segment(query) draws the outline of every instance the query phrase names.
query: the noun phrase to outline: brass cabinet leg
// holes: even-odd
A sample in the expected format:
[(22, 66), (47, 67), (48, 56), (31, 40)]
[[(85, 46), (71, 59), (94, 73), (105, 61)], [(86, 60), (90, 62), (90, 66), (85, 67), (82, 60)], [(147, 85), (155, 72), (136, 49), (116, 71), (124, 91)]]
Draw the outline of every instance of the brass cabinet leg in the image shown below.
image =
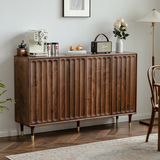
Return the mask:
[(79, 134), (80, 131), (80, 121), (77, 121), (77, 130)]
[(131, 128), (132, 115), (129, 115), (129, 128)]
[(31, 136), (31, 141), (34, 142), (34, 136)]
[(21, 137), (23, 137), (23, 124), (20, 124), (21, 132)]
[(34, 128), (36, 127), (31, 127), (31, 139), (33, 143), (34, 141)]
[(118, 128), (118, 122), (119, 118), (120, 117), (116, 116), (116, 125)]

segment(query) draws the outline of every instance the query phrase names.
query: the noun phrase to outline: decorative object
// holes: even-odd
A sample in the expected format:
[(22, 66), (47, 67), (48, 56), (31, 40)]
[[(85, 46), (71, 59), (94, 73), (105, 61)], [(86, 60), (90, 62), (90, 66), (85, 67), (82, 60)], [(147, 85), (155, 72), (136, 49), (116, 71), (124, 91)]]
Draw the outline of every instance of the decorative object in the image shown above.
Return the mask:
[(145, 136), (139, 136), (127, 138), (112, 140), (103, 141), (85, 144), (80, 145), (76, 145), (68, 147), (61, 147), (56, 149), (52, 149), (46, 150), (27, 153), (14, 155), (6, 156), (11, 160), (41, 160), (39, 159), (48, 160), (158, 160), (160, 156), (160, 154), (157, 150), (157, 134), (151, 134), (150, 138), (150, 142), (146, 143), (144, 142), (145, 138)]
[(78, 51), (82, 50), (82, 46), (80, 45), (79, 44), (76, 48), (77, 52)]
[[(153, 31), (153, 41), (152, 45), (153, 43), (152, 48), (152, 66), (156, 65), (155, 64), (154, 61), (155, 63), (154, 47), (154, 31), (155, 23), (159, 23), (160, 21), (160, 14), (157, 10), (153, 9), (153, 10), (141, 18), (136, 21), (137, 22), (148, 23), (152, 23)], [(140, 121), (141, 124), (148, 125), (149, 127), (149, 123), (144, 121)]]
[(73, 51), (74, 50), (74, 46), (70, 46), (70, 50)]
[(118, 37), (117, 36), (116, 47), (116, 52), (121, 53), (123, 53), (123, 40)]
[(26, 54), (26, 47), (25, 49), (26, 45), (25, 43), (24, 45), (24, 40), (21, 41), (23, 42), (19, 45), (17, 46), (20, 48), (17, 48), (17, 55), (20, 56), (25, 56)]
[(23, 42), (19, 45), (17, 46), (20, 48), (25, 48), (26, 46), (26, 44), (24, 44), (24, 40), (21, 41)]
[(79, 121), (84, 120), (88, 120), (100, 118), (117, 117), (117, 125), (118, 123), (118, 116), (128, 116), (129, 120), (129, 128), (131, 125), (131, 118), (133, 114), (136, 114), (137, 108), (137, 67), (137, 53), (126, 53), (120, 54), (116, 53), (105, 55), (107, 54), (96, 54), (88, 53), (84, 55), (61, 55), (58, 57), (32, 57), (26, 56), (22, 57), (18, 56), (14, 56), (15, 76), (15, 97), (17, 100), (15, 107), (15, 120), (20, 123), (21, 131), (23, 131), (23, 124), (31, 128), (31, 134), (33, 140), (34, 138), (34, 127), (39, 126), (59, 123), (72, 122), (77, 122), (77, 130), (79, 131), (80, 124)]
[(63, 0), (63, 17), (83, 17), (81, 18), (90, 17), (91, 15), (91, 0)]
[(74, 51), (69, 51), (66, 53), (70, 55), (77, 54), (87, 54), (87, 51), (85, 50), (81, 50), (77, 51), (78, 50)]
[(78, 45), (76, 48), (75, 52), (74, 49), (74, 47), (72, 46), (70, 46), (70, 51), (67, 51), (68, 56), (69, 55), (78, 54), (87, 54), (87, 51), (86, 50), (82, 50), (83, 46), (82, 48), (82, 45)]
[[(10, 98), (7, 99), (2, 101), (0, 101), (0, 113), (2, 113), (4, 109), (10, 110), (5, 106), (4, 105), (5, 103), (9, 101), (11, 102), (15, 102), (14, 99)], [(0, 80), (0, 89), (4, 89), (5, 87), (6, 86), (2, 83), (1, 82)], [(0, 93), (0, 97), (1, 96), (8, 90), (4, 90)]]
[(118, 17), (117, 22), (114, 23), (114, 30), (113, 32), (115, 37), (117, 37), (116, 46), (116, 52), (121, 53), (123, 52), (123, 43), (122, 39), (126, 40), (126, 36), (127, 37), (130, 35), (127, 33), (125, 33), (128, 26), (128, 24), (124, 22), (124, 19), (123, 18), (119, 18)]
[[(91, 52), (94, 53), (102, 53), (100, 54), (104, 53), (108, 53), (112, 52), (112, 42), (110, 42), (108, 38), (105, 34), (101, 33), (97, 35), (94, 41), (91, 42)], [(108, 41), (97, 41), (97, 38), (101, 35), (103, 35), (106, 39)]]

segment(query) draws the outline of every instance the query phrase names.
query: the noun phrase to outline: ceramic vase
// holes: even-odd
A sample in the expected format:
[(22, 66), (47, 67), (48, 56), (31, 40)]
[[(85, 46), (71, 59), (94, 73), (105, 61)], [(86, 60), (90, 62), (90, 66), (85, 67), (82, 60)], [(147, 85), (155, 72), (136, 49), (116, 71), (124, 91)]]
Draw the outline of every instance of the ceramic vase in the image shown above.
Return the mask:
[(116, 45), (116, 52), (119, 53), (123, 53), (123, 40), (119, 38), (117, 38)]

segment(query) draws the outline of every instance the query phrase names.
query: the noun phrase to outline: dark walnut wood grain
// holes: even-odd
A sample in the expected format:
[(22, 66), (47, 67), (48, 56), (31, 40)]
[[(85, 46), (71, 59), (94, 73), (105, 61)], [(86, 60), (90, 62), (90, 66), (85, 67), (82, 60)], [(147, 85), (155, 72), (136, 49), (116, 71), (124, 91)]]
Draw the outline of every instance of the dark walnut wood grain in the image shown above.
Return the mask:
[[(88, 53), (87, 55), (67, 56), (62, 55), (58, 57), (21, 57), (15, 56), (15, 99), (17, 100), (15, 112), (16, 112), (15, 120), (21, 124), (31, 127), (33, 136), (35, 126), (48, 125), (57, 123), (61, 123), (91, 119), (136, 114), (137, 82), (137, 53), (111, 54), (92, 54)], [(129, 119), (131, 123), (131, 115)]]
[(121, 56), (113, 56), (112, 71), (112, 114), (120, 114), (136, 112), (136, 91), (137, 73), (136, 69), (137, 67), (137, 59), (136, 55), (125, 55)]
[(29, 61), (30, 71), (30, 80), (29, 78), (30, 84), (30, 104), (30, 115), (31, 117), (29, 125), (40, 124), (46, 123), (55, 122), (59, 121), (59, 116), (58, 111), (59, 113), (58, 106), (58, 59), (46, 60), (38, 60), (34, 59), (36, 60), (31, 60)]
[(87, 68), (87, 73), (86, 82), (87, 80), (86, 87), (87, 103), (86, 112), (86, 116), (89, 117), (95, 117), (106, 116), (111, 115), (111, 56), (105, 56), (101, 57), (91, 57), (87, 58), (87, 65), (86, 70)]

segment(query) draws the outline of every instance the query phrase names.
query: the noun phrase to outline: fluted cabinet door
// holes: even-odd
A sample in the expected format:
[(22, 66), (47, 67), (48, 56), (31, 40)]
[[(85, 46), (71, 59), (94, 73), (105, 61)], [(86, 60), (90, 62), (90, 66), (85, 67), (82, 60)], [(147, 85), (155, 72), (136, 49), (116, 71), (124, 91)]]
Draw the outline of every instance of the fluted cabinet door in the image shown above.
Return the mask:
[(78, 119), (85, 118), (85, 71), (86, 59), (84, 58), (61, 58), (59, 63), (60, 63), (59, 77), (60, 87), (59, 85), (60, 95), (60, 107), (59, 105), (60, 113), (60, 119), (61, 121)]
[(93, 117), (106, 116), (111, 115), (111, 56), (103, 56), (101, 57), (93, 57), (87, 58), (87, 76), (86, 80), (87, 88), (86, 87), (87, 91), (86, 113), (86, 117)]
[(137, 79), (137, 56), (135, 55), (124, 55), (122, 56), (113, 56), (112, 71), (112, 113), (113, 115), (120, 114), (136, 112), (136, 97)]
[(44, 59), (40, 60), (34, 60), (30, 61), (30, 104), (31, 116), (31, 120), (30, 120), (32, 124), (46, 123), (51, 122), (55, 122), (59, 120), (58, 113), (58, 61), (57, 59), (51, 60), (53, 59), (47, 60), (42, 60)]

